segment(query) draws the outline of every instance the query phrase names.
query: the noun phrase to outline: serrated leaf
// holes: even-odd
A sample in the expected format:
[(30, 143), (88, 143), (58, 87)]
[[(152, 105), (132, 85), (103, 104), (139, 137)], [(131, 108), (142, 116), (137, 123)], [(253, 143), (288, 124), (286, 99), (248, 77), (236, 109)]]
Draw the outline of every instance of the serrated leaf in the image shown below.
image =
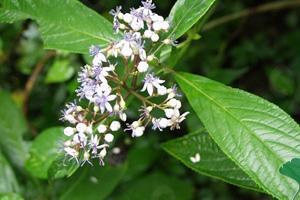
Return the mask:
[(286, 162), (288, 163), (283, 164), (279, 170), (282, 174), (291, 178), (298, 182), (299, 185), (300, 183), (300, 158), (295, 158), (290, 161)]
[(24, 163), (28, 155), (27, 150), (26, 144), (22, 138), (24, 133), (27, 129), (25, 120), (21, 112), (17, 106), (11, 98), (9, 93), (0, 90), (0, 147), (9, 160), (19, 168), (23, 168)]
[[(196, 22), (200, 20), (211, 7), (214, 4), (215, 0), (177, 0), (170, 13), (169, 18), (171, 22), (171, 26), (169, 31), (166, 36), (168, 38), (177, 39), (190, 29)], [(163, 47), (163, 43), (162, 43), (157, 46), (151, 50), (151, 53), (156, 54)]]
[(174, 199), (187, 200), (192, 199), (193, 188), (190, 182), (179, 179), (175, 177), (165, 175), (161, 172), (155, 172), (139, 179), (133, 181), (127, 184), (125, 191), (121, 192), (115, 199), (120, 200), (134, 200), (149, 199), (154, 200), (159, 199)]
[(46, 76), (45, 82), (48, 83), (58, 83), (63, 82), (71, 78), (73, 75), (75, 71), (74, 66), (73, 68), (68, 60), (56, 60), (52, 65), (49, 70)]
[[(200, 129), (200, 130), (193, 133), (177, 139), (172, 140), (162, 144), (163, 149), (176, 158), (182, 162), (187, 166), (197, 172), (215, 178), (219, 179), (231, 184), (241, 187), (258, 191), (262, 191), (261, 190), (250, 177), (246, 174), (231, 160), (223, 153), (217, 145), (206, 132), (204, 129)], [(202, 157), (198, 163), (193, 163), (190, 158), (196, 156), (194, 155), (198, 153)]]
[[(2, 4), (2, 8), (11, 15), (22, 15), (37, 21), (40, 26), (40, 29), (44, 43), (46, 49), (56, 49), (79, 53), (88, 53), (88, 48), (93, 44), (97, 44), (101, 46), (106, 46), (111, 40), (116, 39), (117, 35), (113, 33), (112, 24), (103, 17), (92, 10), (88, 8), (78, 1), (74, 0), (63, 1), (59, 0), (40, 0), (36, 1), (28, 0), (4, 0)], [(1, 17), (0, 21), (4, 21)]]
[(230, 158), (244, 171), (261, 187), (267, 192), (280, 199), (287, 199), (292, 198), (292, 194), (296, 193), (298, 185), (288, 178), (279, 173), (278, 169), (283, 164), (292, 158), (300, 156), (300, 129), (297, 123), (287, 114), (277, 106), (261, 98), (241, 90), (231, 88), (217, 82), (204, 77), (187, 73), (175, 73), (176, 79), (184, 93), (185, 93), (191, 105), (203, 123), (206, 129), (214, 140), (225, 154)]
[(26, 164), (26, 168), (33, 176), (44, 179), (48, 178), (48, 171), (53, 162), (59, 158), (60, 156), (64, 154), (63, 151), (63, 142), (65, 141), (66, 137), (63, 133), (63, 128), (61, 127), (55, 127), (47, 129), (37, 136), (33, 142), (29, 151), (31, 156), (27, 159)]
[(74, 200), (91, 199), (95, 199), (99, 200), (106, 199), (107, 197), (113, 190), (117, 185), (123, 176), (127, 168), (127, 164), (116, 166), (106, 166), (102, 167), (98, 166), (87, 166), (83, 170), (79, 170), (75, 175), (71, 177), (65, 185), (67, 186), (63, 191), (62, 196), (58, 199), (63, 200), (67, 200), (71, 199)]
[(18, 192), (19, 190), (19, 185), (14, 172), (10, 165), (0, 151), (0, 193), (11, 192)]

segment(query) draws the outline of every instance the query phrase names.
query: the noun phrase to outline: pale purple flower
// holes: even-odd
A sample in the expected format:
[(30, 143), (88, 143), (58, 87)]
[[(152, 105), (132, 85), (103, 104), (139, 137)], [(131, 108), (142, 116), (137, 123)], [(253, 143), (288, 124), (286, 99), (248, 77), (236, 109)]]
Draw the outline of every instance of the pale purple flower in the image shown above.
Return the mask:
[(104, 113), (105, 109), (106, 110), (111, 113), (113, 110), (113, 109), (109, 102), (115, 100), (117, 96), (115, 95), (111, 95), (109, 92), (105, 91), (104, 92), (98, 93), (96, 94), (95, 99), (95, 104), (99, 106), (101, 113)]
[(157, 89), (161, 87), (160, 83), (161, 84), (165, 82), (165, 81), (160, 79), (157, 77), (153, 76), (153, 74), (147, 74), (144, 79), (144, 85), (141, 91), (146, 91), (146, 89), (148, 93), (151, 97), (152, 95), (155, 87)]

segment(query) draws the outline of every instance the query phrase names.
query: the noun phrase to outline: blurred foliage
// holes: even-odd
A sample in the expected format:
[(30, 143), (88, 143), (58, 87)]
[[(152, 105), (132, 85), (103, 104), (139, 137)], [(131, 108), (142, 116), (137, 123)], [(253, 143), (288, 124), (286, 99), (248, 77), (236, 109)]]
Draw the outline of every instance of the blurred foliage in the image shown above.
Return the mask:
[[(34, 177), (47, 178), (47, 169), (34, 170), (28, 165), (38, 165), (39, 160), (47, 159), (47, 168), (56, 168), (59, 163), (52, 163), (52, 154), (39, 156), (43, 149), (35, 148), (35, 143), (40, 142), (44, 143), (46, 148), (59, 148), (59, 144), (54, 145), (50, 144), (55, 141), (56, 133), (47, 134), (49, 128), (62, 125), (59, 120), (60, 110), (66, 102), (74, 98), (77, 78), (76, 73), (88, 58), (85, 56), (60, 52), (44, 51), (41, 36), (36, 23), (30, 20), (10, 24), (0, 24), (0, 147), (0, 199), (22, 199), (21, 194), (24, 199), (93, 199), (203, 199), (207, 200), (218, 199), (269, 199), (263, 194), (236, 187), (218, 180), (197, 174), (166, 154), (160, 146), (161, 143), (200, 128), (202, 124), (193, 112), (189, 116), (185, 128), (173, 134), (163, 133), (149, 133), (142, 138), (134, 140), (122, 133), (120, 137), (121, 152), (117, 157), (111, 156), (111, 165), (101, 169), (96, 162), (94, 167), (87, 166), (78, 170), (72, 177), (46, 181)], [(288, 9), (254, 15), (229, 22), (208, 30), (199, 31), (198, 27), (200, 22), (185, 36), (179, 41), (184, 43), (171, 56), (178, 58), (169, 63), (175, 69), (201, 74), (229, 85), (243, 89), (264, 97), (285, 110), (298, 122), (300, 122), (300, 8), (296, 7)], [(219, 1), (206, 21), (210, 21), (244, 9), (272, 1), (256, 1), (252, 0), (238, 1)], [(130, 1), (112, 0), (82, 0), (83, 3), (110, 19), (109, 10), (120, 4), (126, 9), (139, 4), (139, 0)], [(166, 17), (176, 1), (157, 1), (157, 11)], [(50, 176), (62, 177), (73, 173), (75, 169), (71, 168)], [(33, 89), (29, 91), (25, 89), (32, 77), (36, 78)], [(25, 158), (30, 158), (25, 165)]]

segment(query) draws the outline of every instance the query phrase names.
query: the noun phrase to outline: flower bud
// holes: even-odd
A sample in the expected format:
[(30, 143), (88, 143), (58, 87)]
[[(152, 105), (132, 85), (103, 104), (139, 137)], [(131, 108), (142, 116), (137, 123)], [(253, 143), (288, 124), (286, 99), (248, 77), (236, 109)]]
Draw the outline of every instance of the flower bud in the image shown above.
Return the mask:
[(124, 44), (123, 48), (121, 50), (121, 54), (125, 57), (129, 57), (133, 54), (133, 50), (130, 48), (129, 43), (125, 43), (127, 44)]
[(162, 22), (156, 21), (158, 22), (154, 22), (152, 26), (153, 30), (156, 31), (156, 32), (161, 30), (162, 28)]
[(168, 22), (167, 21), (163, 21), (161, 24), (161, 28), (166, 31), (170, 28), (170, 26)]
[(165, 109), (164, 111), (167, 118), (172, 118), (172, 117), (174, 114), (174, 110), (172, 109)]
[(107, 129), (107, 127), (105, 125), (101, 124), (97, 127), (98, 132), (101, 133), (105, 133)]
[(132, 19), (132, 15), (128, 13), (127, 13), (123, 16), (123, 20), (127, 23), (131, 23)]
[(100, 158), (104, 158), (105, 157), (107, 153), (106, 148), (104, 148), (100, 151), (99, 156)]
[(157, 93), (160, 95), (165, 95), (167, 92), (167, 88), (165, 86), (161, 86), (157, 88)]
[(151, 38), (151, 37), (153, 33), (151, 30), (146, 30), (144, 33), (144, 37), (147, 38)]
[(85, 132), (87, 127), (86, 124), (82, 123), (78, 123), (76, 126), (77, 131), (80, 133), (81, 133)]
[(121, 21), (124, 17), (124, 14), (120, 12), (119, 12), (117, 16)]
[(127, 115), (124, 113), (120, 113), (119, 116), (121, 120), (125, 122), (127, 119)]
[(99, 112), (99, 107), (98, 106), (94, 106), (93, 108), (94, 112), (97, 112), (95, 113)]
[(133, 130), (132, 137), (139, 137), (143, 135), (145, 128), (146, 127), (140, 126), (142, 127), (137, 127), (137, 128)]
[(121, 125), (119, 121), (113, 121), (110, 125), (110, 129), (113, 131), (118, 131), (120, 129)]
[(153, 42), (157, 42), (159, 39), (159, 35), (155, 33), (153, 33), (151, 37), (151, 39)]
[(70, 114), (65, 116), (65, 121), (66, 119), (69, 123), (74, 124), (78, 121), (74, 118), (74, 116)]
[(126, 104), (122, 96), (120, 96), (120, 100), (119, 104), (121, 108), (121, 109), (125, 109), (126, 108)]
[(141, 73), (146, 72), (149, 66), (147, 62), (143, 61), (139, 62), (139, 63), (137, 67), (138, 71)]
[(67, 136), (72, 136), (73, 135), (75, 131), (74, 132), (74, 128), (70, 127), (66, 127), (64, 130), (64, 134)]
[(109, 143), (113, 141), (114, 137), (112, 134), (109, 133), (104, 136), (104, 140)]

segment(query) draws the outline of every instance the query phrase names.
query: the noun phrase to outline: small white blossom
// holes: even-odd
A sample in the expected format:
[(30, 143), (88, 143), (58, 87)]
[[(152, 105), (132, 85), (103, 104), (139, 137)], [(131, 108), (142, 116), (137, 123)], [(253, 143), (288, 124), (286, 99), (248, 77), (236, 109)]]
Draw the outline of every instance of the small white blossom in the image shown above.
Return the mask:
[(109, 133), (104, 136), (104, 140), (109, 143), (113, 141), (114, 137), (112, 134)]
[(119, 121), (113, 121), (110, 125), (110, 129), (113, 131), (118, 131), (121, 127), (121, 125)]
[(159, 39), (159, 35), (155, 33), (154, 32), (151, 36), (151, 40), (154, 42), (157, 42)]
[(162, 86), (160, 84), (164, 83), (165, 81), (153, 76), (152, 74), (147, 74), (144, 79), (144, 85), (141, 91), (143, 91), (147, 90), (148, 94), (151, 96), (152, 96), (154, 89), (154, 88), (158, 88)]
[(73, 135), (75, 131), (74, 132), (74, 128), (70, 127), (66, 127), (64, 130), (64, 134), (67, 136), (72, 136)]
[(86, 124), (82, 123), (78, 123), (76, 126), (76, 130), (80, 133), (84, 133), (85, 132), (87, 127)]
[(80, 162), (78, 160), (79, 152), (74, 149), (70, 147), (65, 147), (64, 150), (68, 156), (71, 156), (71, 159), (75, 159), (77, 162), (78, 163)]
[(100, 133), (105, 133), (107, 131), (107, 127), (103, 124), (101, 124), (97, 127), (97, 131)]
[(147, 71), (147, 70), (149, 66), (147, 62), (143, 61), (141, 61), (140, 63), (139, 61), (138, 68), (137, 66), (138, 71), (142, 73)]
[(103, 55), (105, 54), (103, 54), (99, 52), (100, 53), (97, 53), (93, 59), (92, 64), (93, 62), (93, 66), (102, 66), (102, 62), (107, 62), (106, 57)]
[(129, 23), (127, 24), (131, 23), (132, 19), (132, 15), (128, 13), (127, 13), (123, 16), (123, 20), (127, 23)]

